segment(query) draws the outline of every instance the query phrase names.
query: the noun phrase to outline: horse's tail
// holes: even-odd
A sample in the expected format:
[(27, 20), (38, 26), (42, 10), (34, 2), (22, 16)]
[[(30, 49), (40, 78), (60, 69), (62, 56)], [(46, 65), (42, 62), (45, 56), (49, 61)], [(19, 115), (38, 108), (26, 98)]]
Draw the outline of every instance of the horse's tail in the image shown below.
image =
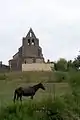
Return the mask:
[(14, 100), (13, 98), (14, 104), (16, 99), (17, 94), (17, 90), (15, 90), (14, 95)]

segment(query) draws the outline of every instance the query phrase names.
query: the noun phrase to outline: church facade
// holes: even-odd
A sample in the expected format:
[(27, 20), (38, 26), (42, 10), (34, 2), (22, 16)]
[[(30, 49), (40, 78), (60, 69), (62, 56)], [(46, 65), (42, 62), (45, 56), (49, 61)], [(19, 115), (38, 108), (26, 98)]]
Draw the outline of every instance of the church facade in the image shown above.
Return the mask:
[(10, 60), (9, 61), (9, 65), (11, 70), (22, 70), (22, 64), (26, 64), (39, 63), (44, 63), (44, 58), (42, 53), (42, 49), (39, 45), (39, 39), (37, 38), (36, 37), (32, 29), (30, 27), (30, 29), (26, 37), (23, 37), (22, 41), (22, 45), (18, 50), (18, 51), (14, 56), (13, 54), (13, 58)]

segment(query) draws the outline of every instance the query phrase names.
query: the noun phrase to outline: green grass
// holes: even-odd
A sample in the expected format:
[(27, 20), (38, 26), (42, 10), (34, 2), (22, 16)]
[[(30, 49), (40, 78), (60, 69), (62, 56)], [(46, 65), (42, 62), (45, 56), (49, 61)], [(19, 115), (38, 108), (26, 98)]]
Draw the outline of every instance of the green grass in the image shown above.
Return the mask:
[[(16, 81), (18, 80), (14, 81), (16, 80), (12, 81), (0, 81), (0, 102), (3, 106), (4, 103), (7, 103), (12, 102), (13, 96), (13, 95), (15, 88), (19, 87), (20, 86), (30, 86), (31, 84), (31, 86), (35, 84), (38, 84), (36, 83), (27, 83), (24, 81), (20, 80)], [(37, 90), (35, 97), (34, 95), (34, 99), (40, 100), (46, 97), (46, 98), (50, 95), (54, 97), (54, 84), (55, 86), (55, 95), (57, 96), (64, 95), (62, 94), (66, 93), (70, 91), (70, 89), (67, 83), (43, 83), (46, 89), (45, 91), (44, 91), (40, 89), (39, 90), (38, 92)], [(25, 97), (22, 98), (25, 100), (29, 100), (29, 98)]]
[[(58, 71), (58, 72), (22, 72), (24, 73), (19, 72), (5, 73), (5, 76), (2, 72), (2, 74), (0, 74), (0, 119), (3, 120), (27, 120), (25, 119), (32, 120), (61, 120), (76, 120), (80, 119), (79, 116), (80, 116), (80, 72), (72, 73), (62, 72)], [(20, 102), (16, 102), (15, 106), (13, 103), (13, 94), (15, 89), (20, 86), (31, 86), (38, 83), (42, 81), (46, 89), (45, 91), (39, 89), (34, 97), (34, 98), (32, 101), (31, 99), (27, 97), (23, 97), (23, 100), (22, 104), (21, 106)], [(57, 112), (57, 114), (55, 115), (50, 115), (51, 110), (53, 113)], [(36, 111), (41, 109), (44, 108), (44, 112)], [(77, 92), (79, 94), (75, 94), (77, 95), (71, 93), (73, 90), (73, 93)], [(46, 110), (50, 110), (49, 113), (50, 114), (46, 113)], [(54, 91), (55, 93), (55, 101), (54, 98)], [(62, 80), (63, 76), (65, 78)]]
[[(36, 84), (40, 82), (44, 82), (43, 83), (46, 89), (45, 91), (39, 90), (34, 97), (34, 99), (41, 100), (41, 99), (49, 96), (49, 95), (54, 96), (54, 86), (55, 88), (55, 95), (58, 96), (63, 95), (65, 93), (70, 91), (69, 85), (65, 82), (66, 80), (64, 80), (64, 82), (63, 84), (61, 80), (61, 83), (59, 83), (63, 75), (65, 78), (66, 79), (67, 79), (67, 73), (57, 72), (10, 72), (8, 73), (0, 73), (0, 104), (3, 105), (7, 103), (12, 102), (14, 91), (17, 87), (22, 86), (28, 86)], [(29, 100), (29, 98), (25, 97), (22, 98), (25, 100)]]
[[(68, 95), (66, 96), (66, 95), (62, 97), (63, 98), (57, 97), (55, 100), (55, 101), (51, 98), (53, 97), (48, 97), (46, 100), (46, 98), (41, 100), (41, 101), (32, 100), (25, 102), (21, 104), (17, 103), (18, 104), (10, 104), (1, 108), (0, 115), (0, 119), (3, 120), (27, 120), (25, 119), (32, 120), (79, 120), (80, 118), (80, 103), (78, 107), (76, 102), (77, 101), (75, 101), (73, 96)], [(65, 101), (64, 99), (65, 96)]]
[[(47, 120), (46, 115), (46, 113), (34, 113), (31, 117), (31, 112), (33, 112), (33, 109), (36, 102), (37, 108), (38, 108), (44, 104), (48, 107), (50, 107), (46, 105), (50, 103), (49, 98), (54, 99), (54, 89), (55, 91), (55, 97), (63, 96), (64, 95), (70, 93), (71, 90), (67, 82), (67, 73), (57, 72), (13, 72), (9, 73), (0, 73), (0, 109), (1, 107), (0, 116), (1, 120), (27, 120), (25, 119), (32, 120), (37, 120), (41, 119), (43, 120)], [(17, 103), (15, 106), (13, 103), (13, 97), (14, 91), (17, 87), (22, 86), (31, 86), (38, 83), (41, 82), (45, 85), (46, 90), (44, 91), (40, 89), (38, 90), (35, 95), (33, 101), (28, 97), (23, 97), (23, 104), (20, 110), (20, 105)], [(64, 80), (62, 80), (62, 78), (64, 75)], [(53, 102), (52, 105), (54, 104), (54, 109), (55, 105)], [(57, 102), (56, 106), (58, 104)], [(14, 112), (16, 111), (17, 113)], [(62, 104), (61, 102), (60, 104)], [(38, 116), (39, 114), (39, 118)], [(51, 104), (50, 105), (51, 107)]]
[(30, 71), (32, 72), (14, 72), (4, 73), (0, 73), (0, 80), (5, 80), (9, 81), (16, 80), (22, 80), (28, 83), (33, 82), (33, 83), (36, 82), (42, 82), (40, 81), (47, 82), (62, 82), (63, 81), (62, 77), (64, 77), (64, 81), (66, 81), (68, 79), (67, 75), (68, 77), (67, 72), (42, 72), (38, 71), (40, 72), (34, 71)]
[[(60, 112), (64, 110), (64, 104), (60, 101), (52, 102), (54, 101), (53, 100), (49, 98), (47, 99), (48, 100), (44, 99), (41, 101), (40, 102), (36, 101), (28, 101), (22, 104), (23, 105), (19, 104), (11, 104), (6, 107), (2, 107), (2, 108), (0, 112), (0, 119), (3, 120), (24, 120), (28, 119), (29, 120), (34, 120), (32, 119), (37, 120), (51, 120), (51, 118), (55, 117), (57, 118), (61, 118), (61, 114), (59, 112), (56, 116), (50, 115), (52, 116), (48, 115), (51, 113), (46, 112), (52, 110), (54, 113), (57, 112), (57, 108)], [(57, 103), (59, 102), (59, 104)], [(43, 109), (44, 107), (44, 111)], [(57, 120), (56, 118), (55, 120)]]

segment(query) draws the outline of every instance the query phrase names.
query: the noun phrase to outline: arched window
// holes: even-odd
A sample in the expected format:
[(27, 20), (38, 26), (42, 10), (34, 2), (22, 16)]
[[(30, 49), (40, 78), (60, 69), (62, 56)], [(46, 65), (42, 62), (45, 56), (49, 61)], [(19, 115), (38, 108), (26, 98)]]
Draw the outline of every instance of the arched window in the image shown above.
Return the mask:
[(35, 45), (34, 39), (32, 39), (32, 45)]
[(30, 39), (28, 39), (28, 45), (30, 45)]

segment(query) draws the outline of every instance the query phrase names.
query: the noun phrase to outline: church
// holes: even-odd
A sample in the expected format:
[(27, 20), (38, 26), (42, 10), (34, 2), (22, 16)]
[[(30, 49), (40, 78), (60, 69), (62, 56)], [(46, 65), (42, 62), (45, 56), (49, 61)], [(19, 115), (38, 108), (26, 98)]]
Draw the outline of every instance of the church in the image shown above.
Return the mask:
[(13, 58), (10, 60), (9, 61), (9, 65), (11, 70), (22, 70), (22, 64), (26, 64), (39, 63), (44, 63), (44, 58), (42, 53), (42, 49), (39, 45), (39, 40), (35, 35), (32, 29), (30, 27), (30, 29), (26, 37), (23, 37), (22, 41), (22, 45), (18, 50), (18, 51), (14, 56), (13, 54)]

